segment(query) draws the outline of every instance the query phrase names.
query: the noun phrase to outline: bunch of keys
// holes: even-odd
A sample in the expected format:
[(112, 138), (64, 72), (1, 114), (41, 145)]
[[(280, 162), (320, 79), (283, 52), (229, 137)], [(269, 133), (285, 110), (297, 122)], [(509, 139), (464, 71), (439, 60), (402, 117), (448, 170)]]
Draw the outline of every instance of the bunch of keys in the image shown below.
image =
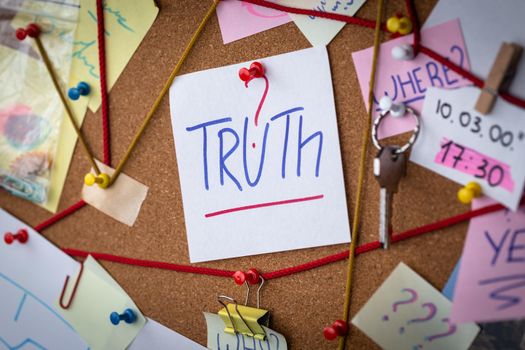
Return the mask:
[(392, 204), (393, 196), (397, 191), (400, 180), (406, 175), (407, 152), (415, 142), (418, 136), (420, 128), (420, 123), (419, 116), (416, 111), (409, 107), (406, 107), (406, 113), (410, 113), (416, 121), (416, 125), (410, 138), (406, 144), (402, 146), (382, 146), (377, 137), (378, 128), (381, 123), (390, 113), (390, 109), (383, 111), (375, 121), (372, 130), (372, 139), (373, 143), (378, 150), (377, 156), (375, 157), (373, 165), (374, 175), (380, 186), (380, 205), (379, 238), (384, 249), (388, 249), (390, 241), (390, 232), (392, 212)]

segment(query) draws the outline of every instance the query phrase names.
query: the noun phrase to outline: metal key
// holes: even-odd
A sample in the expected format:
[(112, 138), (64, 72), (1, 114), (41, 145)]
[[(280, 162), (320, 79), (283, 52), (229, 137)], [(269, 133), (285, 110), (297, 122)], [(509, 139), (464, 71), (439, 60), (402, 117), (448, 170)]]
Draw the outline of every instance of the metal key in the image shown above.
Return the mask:
[(405, 152), (400, 152), (401, 147), (395, 146), (383, 146), (379, 151), (373, 163), (374, 170), (374, 174), (380, 186), (380, 210), (379, 231), (380, 241), (384, 249), (388, 249), (390, 241), (390, 226), (392, 214), (392, 203), (393, 195), (397, 192), (399, 182), (406, 174), (406, 157)]

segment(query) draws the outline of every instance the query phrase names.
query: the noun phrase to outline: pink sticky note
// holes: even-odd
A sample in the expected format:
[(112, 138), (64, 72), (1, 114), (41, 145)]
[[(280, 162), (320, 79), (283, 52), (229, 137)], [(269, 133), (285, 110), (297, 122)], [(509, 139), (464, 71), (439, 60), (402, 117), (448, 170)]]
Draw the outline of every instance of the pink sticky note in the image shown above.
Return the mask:
[[(391, 52), (394, 47), (404, 44), (411, 44), (413, 40), (413, 34), (389, 41), (381, 45), (376, 75), (376, 85), (374, 91), (374, 120), (379, 112), (379, 101), (382, 96), (388, 95), (396, 102), (402, 102), (412, 107), (417, 111), (421, 111), (427, 87), (454, 88), (470, 85), (470, 82), (436, 61), (421, 53), (414, 60), (397, 60), (392, 57)], [(448, 58), (465, 69), (469, 69), (469, 64), (459, 20), (453, 20), (422, 31), (421, 36), (423, 45)], [(373, 48), (369, 48), (352, 54), (362, 94), (368, 109), (369, 82), (372, 64)], [(409, 131), (415, 127), (412, 118), (387, 118), (380, 126), (378, 134), (379, 138), (383, 138)]]
[(287, 13), (274, 10), (236, 0), (224, 0), (219, 3), (217, 9), (217, 14), (224, 43), (226, 44), (281, 25), (290, 22), (291, 20)]
[(477, 178), (486, 179), (490, 186), (495, 187), (499, 186), (511, 193), (514, 191), (515, 185), (509, 165), (497, 159), (488, 156), (473, 149), (466, 147), (447, 138), (443, 138), (441, 142), (441, 146), (439, 151), (434, 158), (434, 162), (455, 170), (471, 175)]
[[(460, 323), (474, 321), (478, 322), (518, 319), (525, 318), (525, 204), (515, 212), (504, 210), (478, 217), (471, 220), (463, 252), (461, 265), (455, 290), (451, 315), (452, 322)], [(473, 209), (496, 203), (488, 198), (473, 201)]]

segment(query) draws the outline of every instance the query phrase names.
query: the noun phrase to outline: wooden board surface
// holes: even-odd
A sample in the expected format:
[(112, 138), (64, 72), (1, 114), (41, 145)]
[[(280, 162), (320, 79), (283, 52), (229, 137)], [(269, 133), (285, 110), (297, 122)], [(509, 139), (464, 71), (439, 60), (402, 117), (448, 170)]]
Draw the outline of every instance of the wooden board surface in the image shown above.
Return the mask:
[[(150, 190), (135, 225), (130, 229), (88, 206), (46, 230), (42, 233), (58, 246), (182, 264), (189, 264), (187, 243), (176, 159), (174, 150), (167, 97), (123, 171), (148, 186)], [(211, 1), (163, 0), (158, 3), (161, 10), (157, 19), (110, 94), (112, 155), (115, 163), (121, 158), (130, 141)], [(103, 264), (135, 301), (144, 314), (201, 343), (206, 344), (206, 328), (202, 311), (217, 312), (220, 307), (215, 298), (220, 292), (242, 300), (245, 289), (234, 284), (232, 279), (180, 273), (103, 262)], [(341, 318), (347, 265), (345, 261), (310, 271), (267, 282), (262, 290), (262, 306), (272, 311), (271, 327), (286, 336), (290, 349), (336, 349), (336, 343), (323, 340), (322, 328)], [(355, 314), (401, 260), (439, 289), (443, 286), (460, 255), (467, 225), (460, 225), (395, 244), (389, 251), (374, 251), (357, 257), (352, 296), (351, 315)], [(349, 213), (353, 213), (356, 190), (361, 136), (366, 121), (366, 113), (351, 56), (351, 52), (373, 46), (373, 30), (347, 25), (328, 47), (332, 71)], [(213, 16), (183, 67), (183, 74), (297, 50), (311, 46), (294, 24), (290, 23), (227, 45), (223, 45), (217, 18)], [(459, 186), (410, 162), (407, 178), (403, 180), (395, 198), (393, 225), (396, 233), (466, 211), (468, 207), (459, 204), (455, 198)], [(333, 246), (219, 261), (198, 265), (233, 270), (244, 270), (254, 267), (264, 272), (299, 264), (347, 249), (346, 245)], [(371, 164), (374, 151), (372, 146), (370, 150), (359, 243), (378, 240), (378, 186), (373, 178)], [(89, 164), (78, 144), (61, 201), (60, 209), (65, 208), (79, 200), (83, 176), (89, 168)], [(47, 212), (27, 202), (8, 195), (3, 190), (0, 194), (0, 206), (32, 226), (51, 216)], [(88, 112), (83, 129), (96, 154), (102, 158), (100, 113)], [(361, 332), (352, 327), (348, 341), (352, 349), (373, 349), (378, 347)], [(426, 19), (436, 0), (416, 1), (420, 19)], [(376, 1), (369, 0), (357, 15), (364, 18), (375, 18)], [(388, 1), (385, 18), (404, 10), (404, 1)]]

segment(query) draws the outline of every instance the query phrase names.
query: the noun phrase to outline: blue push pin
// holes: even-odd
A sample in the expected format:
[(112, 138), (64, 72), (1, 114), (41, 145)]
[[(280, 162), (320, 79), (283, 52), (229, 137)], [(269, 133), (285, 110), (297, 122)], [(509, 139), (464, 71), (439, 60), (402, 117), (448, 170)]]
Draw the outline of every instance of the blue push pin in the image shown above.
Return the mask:
[(77, 87), (73, 87), (68, 90), (68, 97), (72, 100), (78, 100), (81, 95), (84, 96), (88, 95), (90, 92), (90, 87), (87, 83), (82, 81), (77, 84)]
[(117, 325), (122, 321), (123, 321), (129, 324), (134, 323), (137, 319), (137, 317), (133, 310), (128, 308), (121, 314), (116, 313), (118, 312), (112, 312), (110, 315), (110, 320), (113, 325)]

